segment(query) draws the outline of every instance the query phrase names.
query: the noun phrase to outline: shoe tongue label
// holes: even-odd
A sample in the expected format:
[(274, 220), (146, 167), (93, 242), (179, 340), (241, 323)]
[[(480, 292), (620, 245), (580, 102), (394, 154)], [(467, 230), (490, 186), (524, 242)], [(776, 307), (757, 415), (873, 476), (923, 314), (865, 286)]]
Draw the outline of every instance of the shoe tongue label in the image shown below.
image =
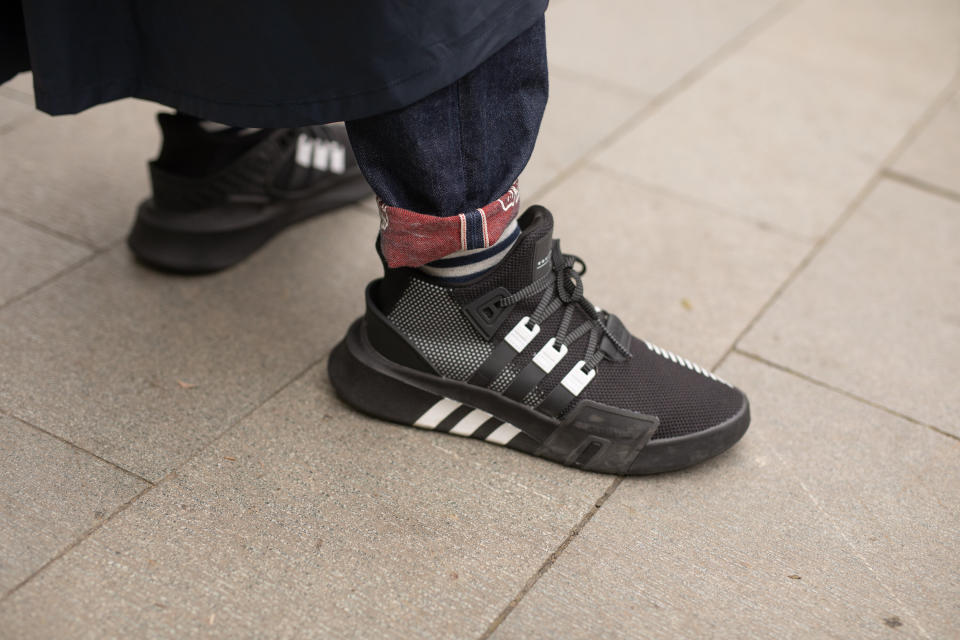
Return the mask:
[(535, 245), (532, 269), (532, 277), (531, 281), (535, 281), (541, 277), (551, 269), (551, 262), (552, 236), (548, 234), (538, 240)]

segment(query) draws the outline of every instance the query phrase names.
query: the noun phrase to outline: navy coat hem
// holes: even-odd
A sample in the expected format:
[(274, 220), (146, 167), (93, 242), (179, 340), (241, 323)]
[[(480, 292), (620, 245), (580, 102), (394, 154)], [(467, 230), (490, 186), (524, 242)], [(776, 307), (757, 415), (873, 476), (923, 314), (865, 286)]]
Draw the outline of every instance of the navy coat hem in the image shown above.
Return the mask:
[(363, 90), (337, 94), (335, 86), (323, 85), (323, 71), (318, 69), (318, 91), (326, 94), (315, 99), (246, 101), (218, 99), (217, 91), (208, 87), (188, 91), (181, 87), (160, 86), (147, 70), (127, 69), (129, 75), (117, 78), (106, 77), (90, 83), (65, 89), (61, 85), (54, 88), (44, 86), (42, 69), (33, 70), (40, 80), (36, 82), (35, 98), (38, 109), (52, 115), (73, 114), (102, 103), (129, 97), (153, 101), (202, 118), (241, 127), (289, 127), (357, 119), (402, 108), (458, 80), (541, 18), (548, 0), (535, 1), (506, 3), (513, 10), (496, 16), (495, 24), (485, 21), (467, 34), (446, 42), (436, 42), (422, 47), (422, 68), (405, 67), (405, 76)]

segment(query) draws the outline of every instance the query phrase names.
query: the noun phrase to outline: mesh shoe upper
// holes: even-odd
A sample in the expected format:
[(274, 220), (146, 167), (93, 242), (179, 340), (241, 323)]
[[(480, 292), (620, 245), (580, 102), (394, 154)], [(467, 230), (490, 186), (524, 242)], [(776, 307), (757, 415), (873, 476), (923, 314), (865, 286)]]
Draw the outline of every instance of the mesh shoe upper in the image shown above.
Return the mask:
[[(533, 316), (543, 301), (540, 291), (516, 301), (489, 339), (472, 324), (464, 310), (471, 302), (499, 288), (514, 294), (529, 287), (537, 277), (538, 250), (552, 234), (552, 216), (542, 207), (533, 207), (519, 220), (524, 232), (509, 255), (499, 265), (476, 281), (465, 285), (444, 286), (413, 270), (389, 270), (384, 284), (388, 292), (380, 306), (391, 323), (442, 376), (469, 382), (523, 318)], [(557, 414), (561, 418), (584, 399), (660, 418), (660, 425), (653, 439), (672, 438), (702, 431), (732, 418), (744, 405), (743, 393), (698, 366), (645, 341), (629, 336), (621, 350), (606, 348), (594, 357), (596, 374)], [(558, 387), (577, 362), (598, 353), (603, 326), (610, 322), (610, 316), (577, 299), (563, 304), (539, 321), (539, 331), (523, 349), (504, 364), (485, 386), (503, 393), (546, 344), (561, 333), (574, 338), (573, 329), (582, 325), (592, 329), (567, 342), (568, 350), (561, 361), (521, 398), (526, 405), (542, 408), (544, 400)], [(554, 257), (554, 268), (573, 280), (578, 279)]]

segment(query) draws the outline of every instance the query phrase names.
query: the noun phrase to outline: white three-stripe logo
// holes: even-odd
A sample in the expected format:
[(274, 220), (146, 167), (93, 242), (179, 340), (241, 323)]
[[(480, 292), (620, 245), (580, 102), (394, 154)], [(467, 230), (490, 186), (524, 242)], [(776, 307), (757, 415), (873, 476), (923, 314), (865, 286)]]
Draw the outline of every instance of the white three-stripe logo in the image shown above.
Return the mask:
[(307, 168), (311, 167), (321, 170), (341, 174), (345, 172), (346, 164), (346, 149), (337, 141), (322, 140), (310, 137), (302, 133), (297, 139), (296, 163)]
[[(443, 398), (432, 406), (419, 418), (414, 422), (414, 426), (426, 429), (434, 429), (448, 416), (463, 405), (451, 399)], [(448, 431), (452, 434), (470, 437), (485, 422), (494, 416), (479, 409), (473, 409), (461, 419)], [(506, 445), (522, 431), (508, 423), (502, 423), (484, 439), (495, 444)]]

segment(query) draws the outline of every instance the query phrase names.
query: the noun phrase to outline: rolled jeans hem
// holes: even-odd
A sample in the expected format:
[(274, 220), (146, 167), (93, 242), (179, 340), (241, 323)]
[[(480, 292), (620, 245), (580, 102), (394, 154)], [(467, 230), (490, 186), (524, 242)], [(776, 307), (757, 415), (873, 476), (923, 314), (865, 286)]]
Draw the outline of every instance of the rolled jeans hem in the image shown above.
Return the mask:
[(504, 231), (517, 216), (519, 205), (519, 190), (516, 182), (502, 196), (479, 208), (470, 211), (442, 217), (420, 213), (397, 206), (391, 206), (378, 199), (381, 220), (379, 242), (381, 254), (389, 268), (419, 267), (459, 251), (484, 248), (495, 244)]

